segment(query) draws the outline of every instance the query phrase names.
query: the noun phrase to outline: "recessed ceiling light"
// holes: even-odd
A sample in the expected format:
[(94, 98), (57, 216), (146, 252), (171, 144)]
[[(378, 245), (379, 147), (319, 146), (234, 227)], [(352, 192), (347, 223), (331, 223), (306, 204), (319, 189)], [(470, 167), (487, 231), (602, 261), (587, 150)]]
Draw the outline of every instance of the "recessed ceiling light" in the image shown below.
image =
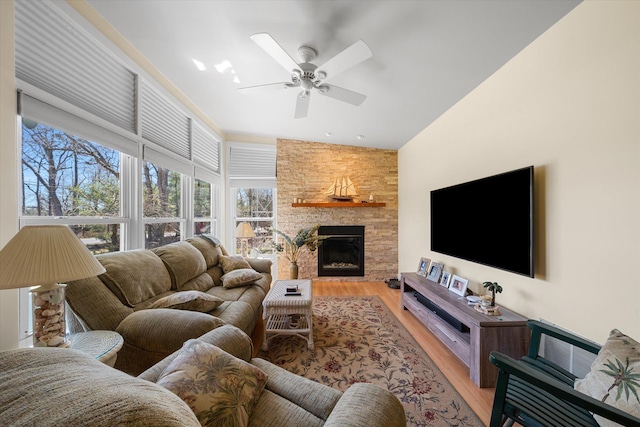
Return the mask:
[(205, 65), (201, 62), (195, 59), (192, 59), (193, 62), (200, 71), (205, 71), (206, 69)]
[(331, 132), (326, 132), (325, 135), (329, 137), (333, 135), (333, 133)]
[(220, 73), (222, 73), (228, 69), (232, 69), (232, 65), (229, 60), (224, 60), (220, 63), (215, 65), (216, 70)]
[(359, 140), (362, 140), (366, 137), (363, 135), (358, 135), (355, 137)]

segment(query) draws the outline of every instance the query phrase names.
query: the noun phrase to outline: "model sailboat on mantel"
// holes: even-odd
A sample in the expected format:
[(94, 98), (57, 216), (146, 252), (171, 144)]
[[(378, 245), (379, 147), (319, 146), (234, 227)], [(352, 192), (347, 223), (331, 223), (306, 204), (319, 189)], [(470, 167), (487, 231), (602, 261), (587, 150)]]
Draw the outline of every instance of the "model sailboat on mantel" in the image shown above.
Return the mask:
[(340, 201), (352, 201), (354, 196), (358, 196), (354, 185), (348, 176), (343, 176), (335, 179), (334, 183), (328, 189), (325, 194), (329, 195), (332, 199)]

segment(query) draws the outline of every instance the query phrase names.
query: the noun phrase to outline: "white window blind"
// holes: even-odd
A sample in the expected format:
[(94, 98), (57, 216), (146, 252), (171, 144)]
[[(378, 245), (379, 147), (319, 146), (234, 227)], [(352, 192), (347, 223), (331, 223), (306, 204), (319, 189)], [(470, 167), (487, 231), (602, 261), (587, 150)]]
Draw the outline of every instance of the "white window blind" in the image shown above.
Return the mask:
[(20, 109), (19, 113), (25, 117), (47, 125), (67, 132), (85, 139), (119, 151), (132, 156), (136, 156), (138, 148), (137, 144), (134, 140), (124, 137), (72, 114), (37, 99), (31, 97), (21, 92), (20, 97)]
[(16, 77), (65, 101), (97, 116), (123, 129), (135, 133), (135, 74), (126, 68), (103, 46), (90, 34), (74, 23), (51, 2), (43, 1), (15, 1), (15, 43)]
[(194, 166), (189, 162), (180, 160), (145, 145), (143, 148), (143, 159), (161, 167), (169, 169), (187, 176), (194, 176)]
[(255, 145), (249, 146), (232, 145), (230, 148), (228, 174), (230, 178), (276, 178), (276, 146), (259, 146)]
[(186, 159), (191, 160), (190, 125), (190, 118), (185, 114), (170, 101), (143, 79), (141, 90), (141, 127), (142, 137), (147, 140), (157, 144), (166, 149)]
[(205, 128), (194, 121), (192, 121), (192, 137), (193, 159), (195, 163), (203, 166), (211, 172), (216, 173), (220, 173), (220, 162), (219, 158), (220, 144), (220, 138), (213, 135), (205, 129)]

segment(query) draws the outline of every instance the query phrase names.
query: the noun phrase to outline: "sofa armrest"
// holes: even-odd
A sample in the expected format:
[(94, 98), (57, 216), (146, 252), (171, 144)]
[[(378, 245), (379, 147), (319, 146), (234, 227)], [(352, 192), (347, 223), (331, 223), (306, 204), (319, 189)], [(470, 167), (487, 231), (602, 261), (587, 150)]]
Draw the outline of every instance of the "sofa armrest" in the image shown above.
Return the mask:
[(346, 390), (325, 422), (324, 427), (401, 427), (406, 426), (406, 418), (404, 409), (400, 402), (394, 394), (387, 390), (370, 383), (355, 383)]
[(314, 381), (292, 373), (280, 367), (260, 358), (252, 358), (251, 363), (263, 371), (268, 377), (265, 388), (309, 412), (322, 420), (326, 420), (343, 394), (339, 391)]
[[(216, 346), (232, 355), (248, 362), (251, 360), (253, 349), (251, 338), (240, 329), (232, 325), (223, 325), (204, 334), (197, 339)], [(163, 371), (178, 355), (178, 351), (171, 354), (142, 373), (138, 377), (149, 381), (156, 382)]]
[(251, 268), (261, 273), (271, 274), (272, 261), (268, 259), (250, 258), (244, 258), (251, 266)]

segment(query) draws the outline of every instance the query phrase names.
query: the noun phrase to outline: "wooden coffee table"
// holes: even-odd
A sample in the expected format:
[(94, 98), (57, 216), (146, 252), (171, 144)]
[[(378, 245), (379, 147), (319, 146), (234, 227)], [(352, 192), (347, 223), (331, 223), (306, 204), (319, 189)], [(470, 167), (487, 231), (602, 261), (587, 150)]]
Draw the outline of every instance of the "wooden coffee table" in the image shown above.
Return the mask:
[[(263, 350), (268, 350), (268, 339), (278, 335), (289, 335), (298, 336), (307, 340), (309, 350), (314, 348), (312, 328), (312, 280), (279, 280), (274, 283), (263, 302), (264, 336), (262, 346)], [(301, 295), (297, 296), (286, 296), (286, 287), (297, 287)]]

